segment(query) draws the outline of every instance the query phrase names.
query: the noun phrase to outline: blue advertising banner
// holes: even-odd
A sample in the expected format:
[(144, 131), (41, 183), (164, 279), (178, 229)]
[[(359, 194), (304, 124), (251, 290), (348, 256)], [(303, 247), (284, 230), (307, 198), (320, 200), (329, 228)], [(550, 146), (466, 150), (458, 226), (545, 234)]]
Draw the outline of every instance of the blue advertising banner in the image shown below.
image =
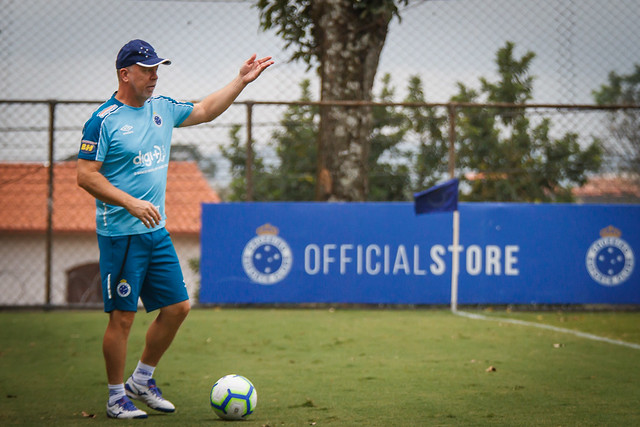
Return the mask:
[(205, 303), (360, 303), (385, 304), (449, 304), (451, 296), (452, 251), (460, 252), (458, 304), (640, 304), (640, 278), (634, 256), (640, 249), (640, 206), (560, 205), (478, 203), (460, 203), (460, 244), (457, 249), (452, 246), (452, 213), (415, 215), (413, 203), (233, 203), (203, 205), (201, 242), (202, 246), (200, 302)]

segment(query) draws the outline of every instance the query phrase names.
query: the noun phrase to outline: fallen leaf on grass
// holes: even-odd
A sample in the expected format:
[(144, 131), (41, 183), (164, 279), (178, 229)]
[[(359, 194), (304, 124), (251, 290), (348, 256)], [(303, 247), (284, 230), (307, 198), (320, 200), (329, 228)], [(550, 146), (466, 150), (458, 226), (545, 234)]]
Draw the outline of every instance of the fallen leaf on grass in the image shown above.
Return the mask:
[(96, 418), (96, 416), (95, 414), (91, 414), (84, 411), (81, 412), (82, 417), (87, 418)]
[(493, 372), (497, 371), (497, 370), (494, 366), (490, 366), (484, 371), (489, 372)]
[(564, 344), (558, 343), (554, 343), (553, 346), (555, 348), (559, 348), (564, 347)]

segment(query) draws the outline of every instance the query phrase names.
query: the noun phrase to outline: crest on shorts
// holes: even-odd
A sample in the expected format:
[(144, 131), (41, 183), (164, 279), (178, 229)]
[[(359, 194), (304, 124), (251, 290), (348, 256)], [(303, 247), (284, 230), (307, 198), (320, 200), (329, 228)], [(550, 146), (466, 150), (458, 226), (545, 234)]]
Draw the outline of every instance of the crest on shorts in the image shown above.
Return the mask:
[(586, 264), (587, 270), (592, 279), (601, 285), (606, 286), (616, 286), (621, 284), (629, 278), (634, 270), (635, 262), (633, 250), (628, 243), (621, 239), (622, 232), (611, 224), (600, 231), (601, 238), (595, 241), (589, 248), (586, 255)]
[(131, 285), (124, 279), (123, 279), (119, 281), (119, 282), (116, 289), (117, 293), (120, 297), (124, 298), (130, 295), (131, 291)]
[(293, 259), (291, 249), (285, 240), (278, 236), (279, 231), (277, 227), (267, 223), (261, 226), (256, 230), (257, 236), (251, 239), (246, 245), (242, 254), (242, 265), (245, 272), (252, 281), (264, 285), (272, 285), (279, 282), (285, 278), (291, 270)]

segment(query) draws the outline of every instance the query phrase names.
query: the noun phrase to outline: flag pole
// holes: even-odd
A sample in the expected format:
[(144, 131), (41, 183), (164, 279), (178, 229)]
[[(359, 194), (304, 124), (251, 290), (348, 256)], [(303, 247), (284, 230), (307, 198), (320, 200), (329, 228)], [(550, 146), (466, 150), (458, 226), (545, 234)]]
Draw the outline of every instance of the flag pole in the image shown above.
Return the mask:
[(417, 215), (422, 214), (436, 212), (453, 212), (453, 235), (452, 244), (449, 248), (452, 253), (451, 294), (451, 311), (457, 312), (459, 260), (460, 247), (459, 242), (459, 233), (458, 186), (459, 180), (455, 177), (443, 183), (434, 186), (428, 189), (414, 194), (414, 210)]
[(458, 298), (458, 287), (459, 265), (459, 256), (460, 252), (459, 241), (460, 222), (458, 209), (453, 211), (453, 227), (452, 250), (452, 261), (451, 284), (451, 312), (457, 312)]

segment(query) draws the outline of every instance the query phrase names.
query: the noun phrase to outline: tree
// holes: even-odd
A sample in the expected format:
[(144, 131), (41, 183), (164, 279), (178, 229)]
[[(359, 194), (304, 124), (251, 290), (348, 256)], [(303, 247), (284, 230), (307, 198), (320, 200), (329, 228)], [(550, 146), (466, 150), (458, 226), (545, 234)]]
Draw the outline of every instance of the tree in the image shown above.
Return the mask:
[[(372, 107), (372, 131), (367, 169), (370, 183), (370, 189), (367, 197), (368, 201), (399, 201), (407, 199), (410, 186), (410, 172), (409, 165), (402, 159), (409, 157), (409, 153), (398, 148), (398, 144), (402, 142), (407, 131), (407, 119), (401, 110), (395, 107), (376, 106)], [(385, 74), (382, 79), (382, 87), (376, 102), (392, 102), (395, 90), (391, 85), (391, 74)]]
[[(317, 106), (307, 105), (293, 105), (288, 108), (280, 122), (282, 129), (273, 133), (272, 139), (275, 143), (275, 150), (280, 164), (271, 171), (272, 177), (270, 191), (274, 200), (307, 201), (314, 199), (316, 182), (317, 152), (316, 143), (318, 131), (317, 118), (318, 110)], [(311, 96), (309, 88), (310, 84), (309, 80), (305, 80), (300, 83), (301, 93), (300, 101), (311, 101)]]
[[(266, 165), (260, 153), (254, 152), (253, 161), (253, 194), (255, 200), (266, 201), (304, 201), (313, 200), (315, 193), (315, 182), (317, 126), (318, 107), (310, 105), (293, 105), (288, 107), (279, 123), (282, 128), (272, 133), (271, 146), (276, 155), (277, 161), (275, 165)], [(229, 198), (233, 200), (246, 200), (246, 150), (238, 135), (241, 127), (235, 124), (230, 131), (231, 145), (222, 148), (222, 154), (231, 164), (232, 179)], [(310, 101), (309, 80), (303, 80), (300, 84), (301, 94), (300, 101)]]
[[(246, 186), (246, 170), (247, 152), (239, 136), (241, 126), (236, 124), (232, 126), (229, 132), (231, 143), (228, 147), (221, 147), (222, 156), (226, 158), (231, 164), (230, 170), (232, 179), (229, 188), (229, 193), (228, 198), (232, 201), (247, 201)], [(258, 200), (268, 200), (268, 192), (266, 188), (268, 176), (262, 159), (258, 156), (254, 154), (252, 171), (254, 187), (253, 190), (254, 198)]]
[[(277, 159), (276, 164), (267, 166), (258, 152), (254, 154), (254, 195), (256, 200), (269, 201), (308, 201), (315, 198), (317, 145), (319, 113), (317, 105), (290, 105), (279, 121), (280, 128), (271, 135), (272, 147)], [(410, 155), (397, 149), (396, 145), (402, 141), (407, 121), (406, 115), (387, 107), (377, 106), (372, 109), (373, 114), (372, 145), (369, 156), (367, 170), (371, 174), (372, 188), (367, 200), (391, 201), (390, 200), (407, 200), (410, 184), (409, 167), (401, 161)], [(233, 127), (230, 133), (231, 143), (228, 147), (222, 149), (222, 154), (231, 164), (232, 181), (230, 188), (230, 200), (244, 200), (246, 189), (246, 153), (238, 134), (241, 129), (239, 125)], [(377, 100), (381, 102), (392, 100), (394, 89), (390, 86), (391, 78), (388, 74), (382, 79), (383, 86)], [(310, 84), (309, 80), (303, 80), (300, 85), (301, 94), (299, 101), (311, 101)]]
[[(605, 147), (610, 159), (610, 167), (615, 170), (640, 174), (640, 110), (635, 109), (616, 111), (609, 113), (609, 129), (613, 138), (606, 140)], [(592, 92), (596, 103), (600, 105), (614, 104), (633, 105), (640, 105), (640, 65), (635, 65), (635, 72), (625, 75), (619, 75), (612, 71), (608, 77), (608, 84), (601, 85), (600, 89)]]
[[(407, 4), (407, 0), (297, 0), (259, 0), (256, 5), (260, 10), (261, 25), (263, 29), (277, 28), (277, 33), (283, 37), (286, 47), (296, 46), (292, 60), (302, 59), (311, 67), (316, 64), (320, 77), (321, 89), (320, 99), (324, 101), (368, 101), (372, 99), (372, 90), (380, 54), (386, 38), (389, 23), (394, 16), (398, 16), (397, 4)], [(369, 189), (367, 170), (372, 124), (370, 107), (331, 106), (320, 108), (316, 200), (355, 201), (365, 200)]]
[(528, 201), (533, 202), (572, 201), (571, 187), (585, 183), (587, 172), (599, 170), (601, 150), (599, 141), (595, 140), (582, 149), (577, 133), (567, 133), (557, 140), (550, 136), (551, 121), (546, 118), (534, 125), (523, 109), (518, 107), (531, 98), (534, 78), (527, 73), (535, 55), (530, 51), (519, 59), (514, 58), (514, 44), (509, 42), (497, 52), (497, 63), (500, 80), (493, 83), (484, 78), (480, 79), (481, 87), (479, 93), (458, 82), (459, 93), (451, 99), (458, 102), (489, 102), (518, 104), (513, 108), (504, 109), (471, 107), (458, 109), (458, 143), (457, 153), (459, 165), (470, 177), (468, 181), (471, 191), (463, 198), (480, 201)]
[[(414, 181), (413, 188), (414, 192), (433, 186), (447, 176), (448, 168), (448, 144), (447, 129), (448, 123), (446, 115), (438, 113), (436, 108), (430, 107), (406, 107), (404, 111), (407, 132), (406, 141), (417, 147), (416, 155), (411, 156), (415, 159), (412, 163)], [(411, 76), (408, 85), (408, 93), (403, 102), (423, 103), (427, 102), (420, 76)]]

